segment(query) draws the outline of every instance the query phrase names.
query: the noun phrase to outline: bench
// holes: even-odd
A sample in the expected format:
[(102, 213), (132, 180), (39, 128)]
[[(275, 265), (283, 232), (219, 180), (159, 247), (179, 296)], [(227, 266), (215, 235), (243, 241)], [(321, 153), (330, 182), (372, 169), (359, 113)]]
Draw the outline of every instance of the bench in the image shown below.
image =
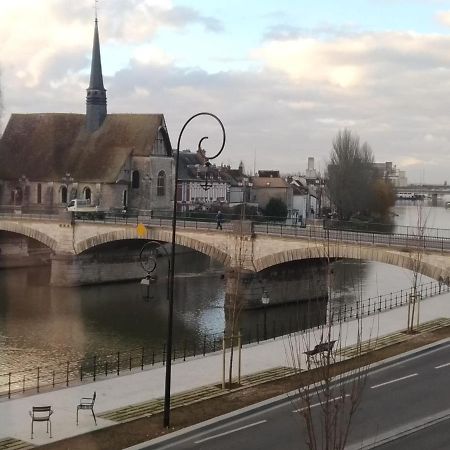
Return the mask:
[(319, 342), (321, 343), (315, 345), (314, 349), (305, 351), (304, 354), (305, 354), (309, 357), (323, 352), (332, 351), (333, 347), (336, 342), (336, 340), (331, 340), (333, 341), (325, 342)]
[(31, 425), (31, 439), (33, 439), (34, 429), (34, 422), (47, 422), (47, 434), (49, 431), (50, 426), (50, 438), (52, 438), (51, 426), (51, 422), (50, 417), (53, 413), (51, 406), (34, 406), (31, 411), (29, 411), (32, 420)]
[(78, 426), (78, 414), (80, 409), (83, 410), (91, 410), (94, 419), (95, 425), (97, 425), (96, 421), (96, 417), (94, 411), (94, 406), (96, 398), (96, 392), (94, 392), (93, 396), (88, 398), (86, 397), (80, 399), (80, 403), (77, 405), (77, 409), (76, 422)]

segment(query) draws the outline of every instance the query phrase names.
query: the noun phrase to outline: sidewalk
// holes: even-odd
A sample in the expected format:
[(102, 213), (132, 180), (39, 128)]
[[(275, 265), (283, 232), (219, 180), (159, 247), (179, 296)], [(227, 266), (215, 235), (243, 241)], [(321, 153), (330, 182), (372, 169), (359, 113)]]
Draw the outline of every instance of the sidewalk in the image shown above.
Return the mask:
[[(15, 399), (0, 401), (0, 449), (7, 448), (22, 449), (40, 445), (113, 425), (122, 420), (115, 414), (116, 410), (164, 397), (165, 366), (145, 371), (81, 385)], [(172, 395), (214, 384), (220, 384), (222, 375), (222, 352), (172, 364)], [(242, 351), (242, 377), (272, 369), (273, 373), (284, 368), (292, 366), (289, 356), (289, 338), (283, 337), (268, 342), (246, 346)], [(363, 319), (363, 340), (373, 339), (394, 333), (405, 328), (406, 322), (407, 306), (387, 311)], [(450, 293), (428, 299), (421, 302), (420, 321), (424, 322), (443, 317), (450, 317)], [(52, 418), (53, 439), (50, 439), (45, 430), (45, 423), (35, 423), (34, 439), (30, 438), (31, 422), (28, 412), (32, 406), (51, 405), (54, 411)], [(79, 427), (76, 423), (76, 407), (81, 397), (91, 397), (94, 391), (98, 392), (95, 409), (98, 424), (96, 428), (90, 411), (80, 411)], [(357, 332), (357, 323), (353, 321), (342, 324), (341, 333), (342, 348), (356, 344)], [(311, 346), (320, 340), (320, 336), (311, 336)], [(338, 330), (337, 325), (333, 331), (336, 337)], [(114, 417), (114, 421), (100, 416)], [(301, 338), (297, 340), (303, 346)]]

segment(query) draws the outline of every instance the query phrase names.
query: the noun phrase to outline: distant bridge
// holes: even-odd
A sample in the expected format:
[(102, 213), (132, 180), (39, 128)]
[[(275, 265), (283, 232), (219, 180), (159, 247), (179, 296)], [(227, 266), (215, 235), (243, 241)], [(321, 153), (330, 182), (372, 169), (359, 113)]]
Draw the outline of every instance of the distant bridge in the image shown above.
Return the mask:
[(434, 195), (432, 194), (441, 195), (450, 194), (450, 186), (446, 185), (433, 185), (410, 185), (402, 187), (395, 187), (395, 192), (399, 193), (402, 192), (409, 192), (419, 194)]
[[(267, 268), (292, 261), (321, 258), (346, 258), (376, 261), (418, 271), (422, 274), (440, 281), (450, 279), (450, 238), (397, 233), (375, 233), (325, 229), (316, 226), (306, 227), (280, 225), (267, 223), (244, 223), (244, 233), (237, 232), (240, 222), (225, 223), (223, 231), (215, 230), (215, 223), (210, 222), (190, 221), (180, 219), (177, 226), (176, 243), (202, 253), (222, 263), (226, 270), (236, 270), (255, 273)], [(160, 219), (138, 218), (132, 221), (119, 217), (110, 217), (103, 221), (78, 221), (72, 222), (63, 216), (23, 215), (0, 215), (0, 231), (11, 232), (37, 240), (49, 248), (53, 252), (52, 269), (52, 279), (63, 270), (75, 272), (66, 279), (69, 285), (71, 277), (76, 277), (77, 259), (100, 245), (123, 240), (144, 239), (137, 234), (136, 225), (141, 220), (146, 226), (147, 232), (144, 238), (167, 242), (171, 241), (171, 219)]]

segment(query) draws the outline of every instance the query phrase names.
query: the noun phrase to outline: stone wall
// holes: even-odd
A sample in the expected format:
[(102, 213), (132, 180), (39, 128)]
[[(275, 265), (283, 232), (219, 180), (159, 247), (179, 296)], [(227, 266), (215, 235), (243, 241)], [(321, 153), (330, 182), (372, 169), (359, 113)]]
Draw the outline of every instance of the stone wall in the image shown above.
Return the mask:
[(293, 303), (316, 299), (326, 298), (328, 293), (327, 288), (327, 267), (323, 260), (314, 260), (298, 261), (278, 265), (264, 270), (259, 273), (228, 271), (226, 275), (226, 305), (231, 306), (235, 300), (241, 308), (247, 309), (263, 307), (261, 299), (264, 290), (269, 296), (271, 306), (279, 305), (287, 303)]

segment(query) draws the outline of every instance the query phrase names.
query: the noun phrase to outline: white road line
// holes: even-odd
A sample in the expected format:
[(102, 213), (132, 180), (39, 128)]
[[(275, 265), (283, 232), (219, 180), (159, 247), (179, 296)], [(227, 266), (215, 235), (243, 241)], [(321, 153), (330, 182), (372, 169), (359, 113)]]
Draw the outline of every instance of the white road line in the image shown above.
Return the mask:
[(395, 379), (379, 384), (370, 387), (373, 389), (384, 386), (390, 384), (407, 379), (418, 375), (418, 373), (414, 373), (400, 378)]
[(446, 363), (435, 367), (435, 369), (438, 369), (443, 368), (449, 366), (450, 366), (450, 362), (448, 363)]
[(249, 428), (265, 423), (268, 420), (261, 420), (261, 421), (250, 424), (234, 429), (215, 435), (196, 441), (193, 443), (197, 444), (201, 443), (230, 434)]
[[(291, 412), (296, 413), (301, 412), (308, 409), (308, 408), (312, 408), (324, 404), (325, 400), (323, 402), (319, 402), (311, 405), (309, 406), (294, 410)], [(342, 399), (342, 396), (337, 396), (337, 397), (330, 399), (330, 401), (334, 401), (340, 399)], [(345, 397), (349, 397), (350, 395), (351, 394), (346, 394)]]

